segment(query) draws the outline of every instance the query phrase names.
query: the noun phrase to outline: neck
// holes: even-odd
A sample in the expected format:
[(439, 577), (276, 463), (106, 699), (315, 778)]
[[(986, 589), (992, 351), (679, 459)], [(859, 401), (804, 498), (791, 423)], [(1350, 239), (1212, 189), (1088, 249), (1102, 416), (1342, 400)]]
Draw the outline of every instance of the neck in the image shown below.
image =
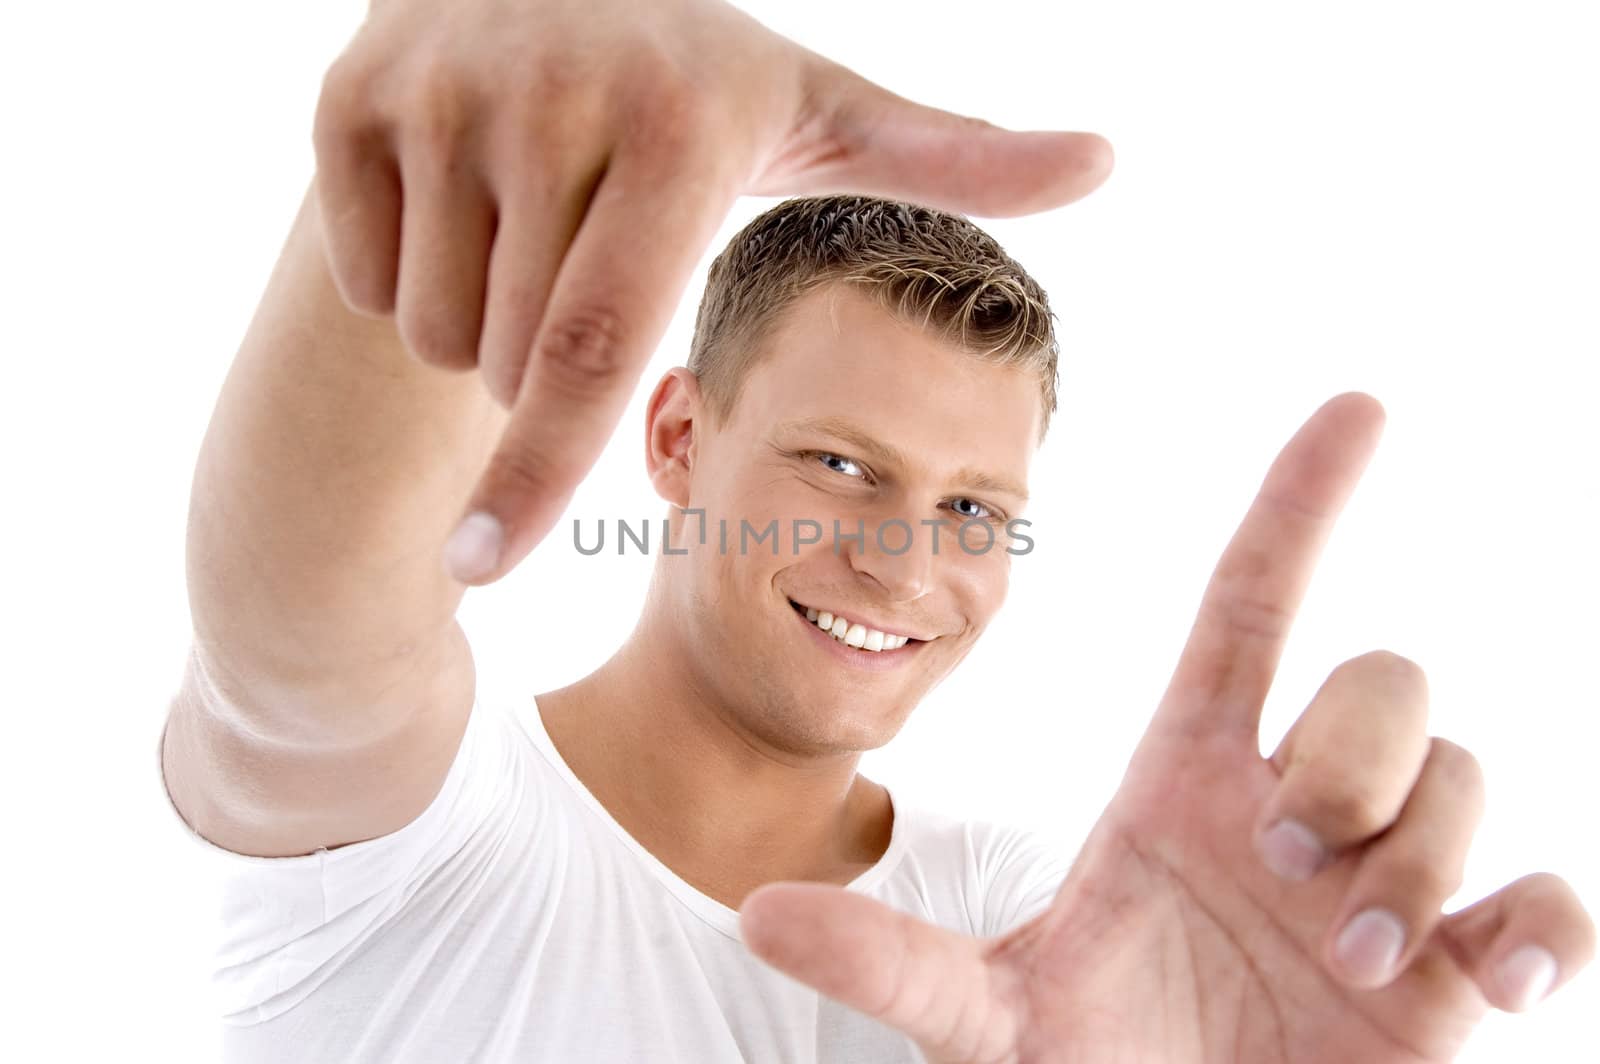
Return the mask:
[(845, 884), (876, 863), (888, 845), (894, 815), (885, 790), (856, 772), (860, 751), (804, 753), (785, 748), (746, 713), (723, 703), (697, 675), (672, 626), (659, 623), (648, 608), (642, 622), (615, 655), (591, 675), (567, 687), (538, 696), (539, 711), (555, 747), (580, 780), (634, 839), (695, 888), (735, 910), (749, 891), (774, 880), (806, 880)]

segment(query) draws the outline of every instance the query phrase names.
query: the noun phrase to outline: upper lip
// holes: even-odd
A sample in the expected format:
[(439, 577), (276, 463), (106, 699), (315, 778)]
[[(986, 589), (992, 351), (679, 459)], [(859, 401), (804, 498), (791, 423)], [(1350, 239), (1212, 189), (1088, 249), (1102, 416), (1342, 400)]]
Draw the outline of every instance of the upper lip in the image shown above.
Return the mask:
[(912, 629), (889, 623), (884, 623), (879, 619), (871, 617), (863, 611), (851, 609), (840, 609), (801, 600), (789, 596), (789, 600), (808, 608), (814, 608), (821, 612), (831, 612), (835, 617), (844, 616), (848, 621), (861, 623), (868, 628), (876, 629), (887, 634), (900, 635), (920, 641), (928, 641), (934, 637), (926, 635), (919, 635)]

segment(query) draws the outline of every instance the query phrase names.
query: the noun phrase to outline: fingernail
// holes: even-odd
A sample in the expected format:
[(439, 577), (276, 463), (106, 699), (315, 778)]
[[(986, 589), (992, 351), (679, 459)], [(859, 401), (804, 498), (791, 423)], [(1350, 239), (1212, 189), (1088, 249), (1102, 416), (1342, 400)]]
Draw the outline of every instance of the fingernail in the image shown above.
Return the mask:
[(1336, 942), (1335, 958), (1353, 980), (1365, 986), (1377, 986), (1387, 982), (1404, 945), (1405, 935), (1404, 924), (1392, 913), (1379, 907), (1361, 911), (1348, 923)]
[(1557, 976), (1557, 964), (1552, 954), (1545, 948), (1532, 944), (1519, 947), (1501, 962), (1498, 969), (1498, 977), (1515, 1011), (1527, 1009), (1541, 1000), (1548, 994)]
[(1298, 881), (1309, 879), (1320, 868), (1326, 857), (1326, 852), (1314, 833), (1302, 823), (1292, 819), (1281, 819), (1262, 834), (1260, 841), (1260, 853), (1267, 866), (1281, 878)]
[(492, 570), (498, 562), (503, 540), (503, 530), (498, 520), (487, 512), (477, 511), (470, 514), (459, 524), (450, 537), (445, 548), (446, 563), (454, 578), (463, 583), (480, 577)]

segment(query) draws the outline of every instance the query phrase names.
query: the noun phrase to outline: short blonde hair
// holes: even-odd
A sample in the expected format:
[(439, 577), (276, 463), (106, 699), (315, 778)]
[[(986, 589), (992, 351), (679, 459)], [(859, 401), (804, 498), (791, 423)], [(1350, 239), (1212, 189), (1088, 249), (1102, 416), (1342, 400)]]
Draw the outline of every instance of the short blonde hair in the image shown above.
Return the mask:
[(1057, 406), (1058, 354), (1051, 311), (1044, 291), (992, 238), (966, 218), (923, 205), (859, 195), (791, 198), (767, 210), (744, 227), (712, 262), (697, 316), (687, 368), (694, 373), (717, 421), (725, 421), (731, 413), (746, 375), (760, 359), (764, 342), (787, 309), (803, 294), (830, 282), (861, 286), (890, 312), (993, 364), (1035, 371), (1040, 381), (1042, 416), (1039, 434), (1041, 441)]

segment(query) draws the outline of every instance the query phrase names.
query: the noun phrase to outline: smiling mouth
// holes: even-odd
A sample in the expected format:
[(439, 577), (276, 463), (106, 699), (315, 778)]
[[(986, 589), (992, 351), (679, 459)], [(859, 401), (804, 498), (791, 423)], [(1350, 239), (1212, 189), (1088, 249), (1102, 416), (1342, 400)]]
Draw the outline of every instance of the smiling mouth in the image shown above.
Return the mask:
[(790, 607), (816, 628), (828, 635), (844, 646), (867, 653), (887, 653), (899, 650), (907, 646), (926, 642), (912, 637), (879, 631), (842, 617), (837, 617), (826, 611), (819, 611), (789, 599)]

